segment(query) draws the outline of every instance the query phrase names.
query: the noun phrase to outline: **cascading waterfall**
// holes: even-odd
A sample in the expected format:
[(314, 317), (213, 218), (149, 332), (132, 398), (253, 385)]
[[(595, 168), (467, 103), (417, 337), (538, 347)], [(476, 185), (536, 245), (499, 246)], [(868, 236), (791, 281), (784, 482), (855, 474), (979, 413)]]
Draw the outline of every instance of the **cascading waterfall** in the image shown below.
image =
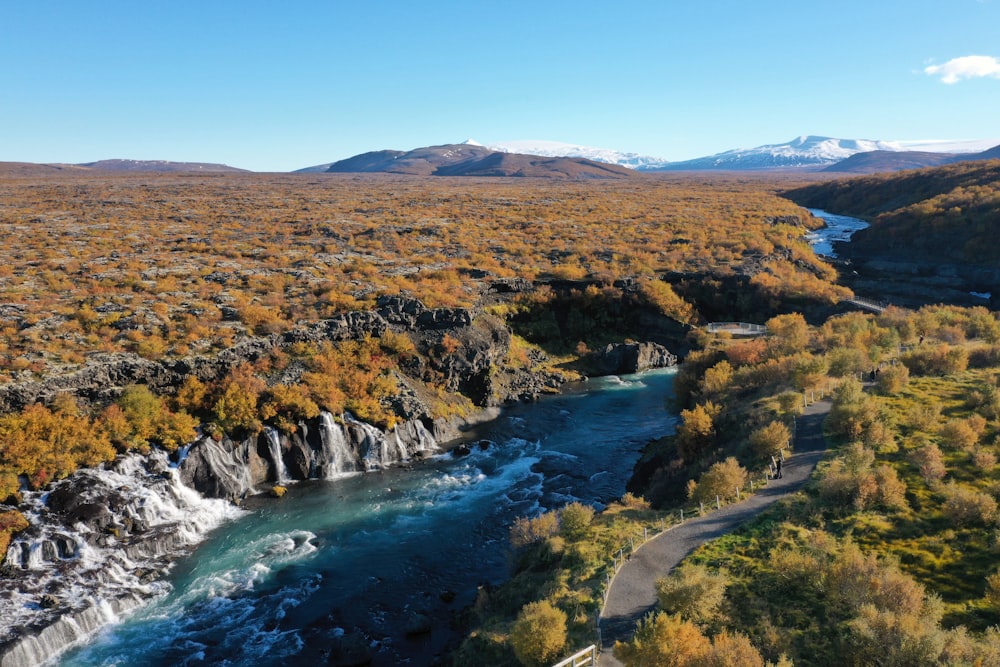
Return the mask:
[(356, 456), (349, 443), (342, 427), (334, 421), (333, 415), (324, 411), (321, 414), (321, 425), (320, 434), (326, 461), (324, 477), (328, 479), (334, 478), (341, 474), (357, 471)]
[[(98, 629), (153, 597), (167, 592), (169, 586), (154, 579), (168, 567), (172, 558), (182, 554), (219, 524), (243, 512), (224, 500), (205, 499), (181, 483), (177, 469), (169, 465), (166, 453), (155, 449), (147, 458), (133, 453), (104, 468), (82, 471), (54, 485), (49, 493), (25, 492), (24, 504), (32, 526), (10, 544), (3, 567), (6, 580), (16, 583), (0, 596), (0, 667), (40, 664), (93, 634)], [(57, 510), (50, 506), (54, 495), (64, 504)], [(39, 629), (21, 636), (24, 629)]]
[(275, 474), (275, 481), (279, 484), (285, 484), (290, 481), (290, 477), (283, 459), (281, 441), (279, 432), (275, 429), (271, 427), (266, 427), (265, 430), (269, 445), (269, 451), (274, 464)]
[(361, 459), (365, 470), (375, 470), (384, 467), (388, 464), (406, 458), (406, 450), (398, 451), (398, 455), (393, 456), (394, 452), (383, 432), (374, 426), (355, 419), (349, 414), (345, 412), (344, 419), (346, 424), (360, 444)]
[[(54, 485), (48, 493), (26, 493), (24, 507), (32, 526), (9, 546), (3, 575), (12, 586), (0, 594), (0, 667), (39, 664), (86, 640), (103, 627), (170, 591), (171, 585), (158, 579), (174, 560), (203, 539), (209, 530), (243, 512), (225, 500), (208, 500), (194, 489), (196, 479), (205, 484), (204, 492), (233, 499), (255, 492), (254, 482), (263, 483), (267, 460), (257, 454), (255, 441), (234, 442), (203, 437), (179, 450), (175, 463), (160, 449), (147, 456), (129, 455), (99, 469), (81, 471)], [(330, 479), (346, 473), (381, 469), (439, 448), (433, 436), (419, 420), (409, 421), (386, 433), (345, 413), (340, 423), (325, 411), (320, 418), (319, 443), (304, 436), (296, 444), (296, 455), (305, 454), (311, 474)], [(285, 483), (293, 479), (286, 465), (280, 432), (268, 427), (266, 445), (276, 482)]]
[(236, 497), (256, 493), (250, 469), (245, 458), (246, 451), (241, 453), (237, 451), (244, 448), (238, 445), (233, 451), (227, 451), (222, 442), (216, 442), (212, 437), (204, 437), (196, 443), (199, 456), (206, 462), (216, 480), (216, 486), (221, 489), (227, 489), (231, 497)]

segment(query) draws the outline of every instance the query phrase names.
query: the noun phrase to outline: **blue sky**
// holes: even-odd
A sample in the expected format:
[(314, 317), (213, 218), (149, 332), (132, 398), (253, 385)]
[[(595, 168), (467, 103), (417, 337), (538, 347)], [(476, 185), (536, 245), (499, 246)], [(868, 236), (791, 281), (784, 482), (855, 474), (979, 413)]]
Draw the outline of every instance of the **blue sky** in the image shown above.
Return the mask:
[(109, 158), (158, 159), (215, 162), (261, 171), (287, 171), (383, 148), (407, 149), (474, 138), (483, 143), (539, 138), (636, 152), (676, 160), (788, 140), (803, 134), (881, 140), (984, 139), (1000, 136), (1000, 0), (620, 0), (410, 1), (104, 0), (3, 0), (0, 9), (0, 161), (81, 162)]

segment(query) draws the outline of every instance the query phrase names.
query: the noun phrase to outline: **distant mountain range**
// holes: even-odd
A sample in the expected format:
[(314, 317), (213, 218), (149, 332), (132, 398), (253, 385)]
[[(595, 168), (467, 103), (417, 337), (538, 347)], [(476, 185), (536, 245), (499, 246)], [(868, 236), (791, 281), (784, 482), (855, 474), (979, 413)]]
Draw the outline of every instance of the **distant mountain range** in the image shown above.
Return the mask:
[[(512, 141), (485, 146), (471, 139), (463, 143), (405, 151), (379, 151), (301, 170), (306, 172), (385, 171), (392, 173), (455, 175), (529, 175), (517, 171), (527, 162), (533, 165), (531, 175), (543, 175), (552, 166), (539, 158), (585, 160), (591, 170), (597, 162), (644, 172), (718, 170), (739, 171), (792, 170), (821, 170), (863, 173), (874, 171), (892, 171), (940, 165), (967, 159), (987, 159), (996, 154), (982, 150), (1000, 141), (914, 141), (910, 142), (842, 139), (811, 135), (798, 137), (788, 142), (747, 149), (736, 149), (696, 159), (673, 162), (651, 156), (551, 141)], [(481, 162), (492, 153), (491, 162)], [(566, 164), (560, 171), (572, 171)]]
[(838, 162), (858, 153), (879, 150), (894, 150), (894, 145), (888, 142), (831, 138), (819, 136), (802, 136), (785, 143), (765, 145), (749, 149), (736, 149), (697, 159), (669, 163), (658, 169), (673, 171), (708, 170), (758, 170), (816, 168)]
[[(950, 141), (888, 141), (845, 139), (809, 135), (798, 137), (788, 142), (728, 151), (695, 159), (672, 162), (647, 155), (552, 141), (509, 141), (486, 146), (474, 141), (408, 150), (380, 150), (298, 170), (293, 173), (387, 173), (432, 176), (544, 177), (565, 179), (624, 178), (642, 172), (717, 170), (728, 171), (805, 170), (851, 173), (887, 172), (943, 165), (958, 161), (1000, 158), (1000, 140)], [(184, 172), (219, 173), (248, 171), (223, 164), (173, 161), (112, 159), (79, 164), (0, 163), (0, 173), (11, 174), (70, 172)]]
[(0, 174), (20, 176), (41, 175), (55, 173), (120, 172), (188, 173), (192, 172), (247, 173), (249, 171), (222, 164), (190, 162), (178, 162), (159, 160), (143, 160), (109, 159), (92, 162), (75, 164), (54, 163), (0, 162)]
[(410, 151), (384, 150), (365, 153), (336, 162), (298, 170), (309, 173), (385, 173), (428, 176), (531, 177), (583, 179), (627, 178), (634, 175), (635, 171), (618, 165), (577, 157), (530, 155), (497, 151), (478, 144), (468, 142), (463, 144), (450, 144), (415, 149)]

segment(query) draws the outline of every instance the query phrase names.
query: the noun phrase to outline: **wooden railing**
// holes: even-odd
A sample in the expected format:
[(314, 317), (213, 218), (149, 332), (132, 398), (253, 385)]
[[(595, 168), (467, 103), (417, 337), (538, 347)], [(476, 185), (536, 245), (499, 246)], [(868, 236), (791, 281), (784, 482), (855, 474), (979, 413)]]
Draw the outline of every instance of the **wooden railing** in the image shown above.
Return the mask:
[(597, 649), (596, 645), (592, 645), (555, 664), (553, 667), (577, 667), (596, 666), (597, 662)]

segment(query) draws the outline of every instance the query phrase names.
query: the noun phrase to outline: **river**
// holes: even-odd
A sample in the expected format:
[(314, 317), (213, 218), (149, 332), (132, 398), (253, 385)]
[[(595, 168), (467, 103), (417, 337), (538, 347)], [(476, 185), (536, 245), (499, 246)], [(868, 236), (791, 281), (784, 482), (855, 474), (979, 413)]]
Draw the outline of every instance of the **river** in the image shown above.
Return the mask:
[[(437, 663), (456, 636), (450, 625), (464, 608), (474, 602), (478, 586), (496, 584), (505, 579), (507, 563), (506, 535), (512, 519), (577, 500), (598, 506), (620, 497), (644, 443), (672, 431), (677, 418), (668, 408), (674, 373), (665, 369), (632, 376), (601, 378), (574, 385), (559, 395), (509, 409), (502, 418), (478, 430), (470, 454), (459, 458), (448, 454), (379, 472), (294, 484), (282, 499), (254, 498), (243, 516), (216, 529), (191, 555), (175, 563), (166, 580), (168, 592), (115, 625), (108, 626), (87, 644), (64, 654), (58, 664), (66, 666), (123, 665), (254, 665), (315, 664), (326, 659), (325, 651), (338, 636), (362, 634), (374, 653), (374, 665), (423, 665)], [(430, 631), (407, 636), (407, 628), (429, 619)]]
[(824, 227), (810, 232), (805, 236), (817, 255), (832, 257), (837, 257), (833, 243), (838, 242), (847, 242), (855, 232), (868, 227), (869, 223), (860, 219), (847, 216), (833, 214), (817, 209), (807, 209), (813, 215), (821, 219), (826, 223)]

